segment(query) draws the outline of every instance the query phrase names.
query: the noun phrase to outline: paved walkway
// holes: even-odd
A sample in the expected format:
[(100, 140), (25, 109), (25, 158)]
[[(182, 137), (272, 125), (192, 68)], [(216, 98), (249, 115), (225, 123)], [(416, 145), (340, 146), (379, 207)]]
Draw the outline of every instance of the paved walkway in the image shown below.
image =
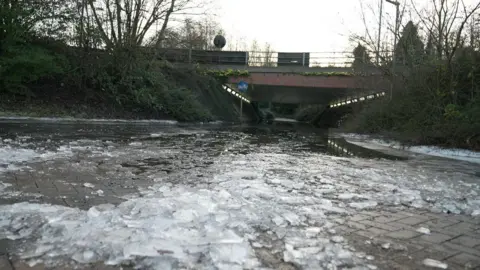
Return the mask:
[[(357, 252), (357, 256), (366, 258), (381, 269), (433, 269), (426, 267), (423, 262), (426, 258), (448, 263), (448, 269), (480, 269), (480, 217), (471, 217), (460, 215), (431, 213), (401, 206), (396, 208), (376, 206), (377, 211), (362, 211), (353, 216), (329, 215), (329, 219), (337, 221), (336, 231), (342, 235)], [(23, 201), (47, 203), (87, 209), (95, 205), (107, 203), (120, 204), (128, 194), (140, 196), (140, 191), (153, 184), (153, 180), (143, 177), (138, 177), (134, 172), (141, 172), (145, 166), (160, 166), (159, 172), (169, 174), (176, 169), (166, 164), (148, 164), (148, 160), (143, 164), (104, 164), (101, 158), (84, 160), (81, 155), (69, 159), (52, 161), (29, 165), (33, 170), (9, 172), (0, 175), (2, 182), (11, 185), (6, 195), (0, 198), (0, 204), (9, 204)], [(91, 265), (65, 265), (54, 268), (48, 268), (41, 264), (31, 267), (10, 252), (16, 243), (12, 241), (0, 240), (0, 270), (55, 269), (121, 269), (101, 264)], [(296, 269), (293, 265), (282, 262), (282, 255), (262, 254), (262, 249), (256, 249), (257, 256), (262, 258), (263, 264), (275, 266), (279, 269)], [(207, 166), (212, 161), (206, 160), (194, 166)], [(109, 173), (116, 171), (114, 180)], [(418, 232), (427, 229), (431, 233)], [(90, 169), (77, 170), (81, 167)], [(128, 265), (122, 269), (130, 269)]]
[[(338, 225), (335, 229), (343, 235), (353, 247), (367, 254), (375, 254), (371, 261), (382, 269), (431, 269), (424, 266), (422, 262), (426, 258), (442, 261), (448, 263), (448, 269), (480, 269), (480, 217), (474, 218), (461, 215), (437, 214), (425, 211), (386, 209), (382, 211), (364, 211), (346, 219), (338, 215)], [(0, 203), (4, 204), (22, 201), (49, 203), (86, 209), (98, 204), (109, 203), (117, 204), (123, 201), (122, 196), (138, 193), (139, 189), (148, 187), (154, 182), (147, 179), (133, 176), (118, 179), (114, 182), (106, 177), (108, 170), (102, 168), (102, 163), (95, 164), (95, 169), (90, 172), (79, 172), (72, 169), (78, 165), (65, 161), (59, 161), (44, 167), (40, 164), (34, 164), (32, 172), (9, 172), (2, 176), (4, 183), (12, 184), (12, 191), (20, 192), (24, 197), (1, 198)], [(8, 248), (10, 243), (4, 241), (0, 246), (0, 269), (4, 270), (43, 269), (64, 269), (65, 266), (54, 268), (46, 268), (42, 265), (30, 267), (19, 259), (10, 255)], [(113, 266), (98, 265), (76, 266), (76, 269), (121, 269)], [(416, 231), (420, 228), (427, 228), (431, 231), (429, 235)], [(356, 256), (366, 256), (360, 252)], [(335, 220), (335, 215), (329, 217)]]
[[(448, 269), (480, 269), (480, 218), (473, 218), (460, 215), (434, 214), (429, 212), (415, 211), (393, 211), (363, 212), (350, 218), (348, 222), (339, 225), (339, 229), (344, 233), (351, 244), (371, 254), (375, 254), (376, 259), (375, 264), (385, 269), (424, 269), (422, 262), (426, 258), (442, 261), (448, 263)], [(426, 228), (430, 229), (430, 234), (418, 233), (418, 228)]]

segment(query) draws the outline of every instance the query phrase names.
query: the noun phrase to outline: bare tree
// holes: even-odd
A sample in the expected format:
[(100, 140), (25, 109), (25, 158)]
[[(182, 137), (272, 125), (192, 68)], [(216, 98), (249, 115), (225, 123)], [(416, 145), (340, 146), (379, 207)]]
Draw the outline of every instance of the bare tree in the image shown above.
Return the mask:
[(176, 13), (182, 13), (192, 9), (198, 8), (194, 0), (97, 0), (99, 1), (88, 0), (89, 7), (107, 49), (118, 47), (132, 47), (139, 46), (143, 44), (147, 34), (155, 24), (160, 22), (162, 26), (157, 36), (156, 44), (159, 45), (164, 37), (170, 17)]
[(262, 55), (260, 51), (260, 45), (259, 45), (257, 40), (253, 40), (249, 50), (249, 61), (248, 65), (251, 66), (260, 66), (262, 65), (261, 61)]
[(267, 67), (273, 67), (275, 63), (274, 62), (273, 55), (274, 57), (274, 51), (270, 43), (265, 43), (264, 48), (264, 61), (263, 65)]
[[(163, 34), (164, 36), (158, 44), (159, 47), (164, 48), (196, 49), (197, 50), (218, 50), (213, 43), (214, 37), (219, 34), (224, 35), (224, 31), (217, 22), (209, 18), (204, 18), (200, 20), (195, 20), (191, 18), (183, 19), (182, 25), (175, 27), (170, 27), (165, 30)], [(150, 46), (157, 44), (159, 32), (146, 43)]]
[(271, 45), (272, 44), (266, 43), (262, 46), (259, 44), (257, 40), (253, 40), (249, 50), (249, 66), (260, 66), (271, 67), (275, 65), (274, 60), (274, 53), (275, 53)]
[[(382, 24), (385, 24), (385, 28), (389, 31), (383, 33), (383, 35), (379, 38), (384, 41), (378, 45), (378, 37), (375, 30), (373, 26), (368, 23), (368, 18), (378, 18), (379, 16), (377, 9), (369, 4), (365, 5), (363, 1), (359, 0), (362, 21), (366, 32), (362, 35), (355, 33), (350, 36), (350, 39), (354, 45), (360, 44), (366, 48), (366, 52), (371, 52), (378, 56), (380, 61), (380, 66), (391, 61), (392, 52), (396, 45), (388, 42), (388, 36), (399, 34), (395, 32), (395, 22), (391, 20), (383, 20)], [(403, 18), (407, 15), (408, 11), (405, 4), (405, 1), (401, 4), (402, 8), (399, 14), (399, 24), (402, 25)]]
[(473, 15), (480, 10), (480, 2), (469, 7), (465, 4), (464, 0), (456, 0), (452, 1), (442, 0), (430, 0), (433, 7), (433, 9), (418, 10), (415, 5), (415, 3), (411, 0), (414, 9), (432, 42), (435, 46), (437, 59), (446, 59), (450, 64), (458, 49), (463, 46), (465, 40), (464, 31), (468, 23)]

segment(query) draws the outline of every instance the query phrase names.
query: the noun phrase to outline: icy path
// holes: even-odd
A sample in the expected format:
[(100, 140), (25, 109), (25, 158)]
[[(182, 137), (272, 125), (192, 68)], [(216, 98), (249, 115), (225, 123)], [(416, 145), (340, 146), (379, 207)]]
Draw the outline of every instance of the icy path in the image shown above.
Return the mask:
[(480, 152), (471, 151), (463, 149), (459, 149), (443, 148), (432, 146), (413, 146), (407, 147), (402, 145), (398, 142), (392, 141), (388, 141), (381, 139), (376, 139), (366, 135), (350, 134), (342, 134), (341, 136), (345, 137), (348, 142), (359, 145), (363, 147), (369, 148), (376, 149), (377, 146), (403, 150), (409, 151), (415, 153), (447, 158), (459, 160), (467, 161), (480, 164)]
[[(70, 258), (81, 263), (104, 261), (107, 265), (132, 262), (138, 267), (157, 269), (277, 269), (279, 265), (267, 268), (265, 252), (304, 269), (334, 269), (341, 266), (359, 269), (374, 269), (372, 258), (356, 251), (335, 230), (334, 219), (345, 218), (363, 209), (373, 209), (389, 206), (399, 206), (426, 209), (436, 212), (449, 212), (476, 215), (480, 212), (479, 187), (470, 176), (452, 171), (443, 171), (423, 165), (407, 162), (334, 157), (321, 154), (295, 152), (284, 145), (251, 147), (243, 140), (231, 145), (230, 149), (215, 158), (213, 163), (209, 168), (193, 169), (168, 176), (151, 170), (141, 176), (155, 178), (156, 184), (142, 191), (142, 196), (131, 197), (120, 205), (98, 205), (86, 211), (67, 207), (24, 203), (0, 206), (0, 238), (29, 240), (20, 255), (32, 263), (43, 262), (50, 264)], [(161, 157), (166, 159), (175, 151), (148, 141), (134, 143), (102, 152), (97, 150), (89, 155), (128, 159)], [(249, 148), (248, 154), (234, 154), (233, 148)]]
[[(23, 252), (22, 257), (54, 261), (63, 256), (70, 257), (78, 262), (85, 263), (101, 260), (108, 264), (117, 264), (131, 260), (139, 266), (157, 269), (184, 268), (209, 269), (213, 266), (223, 269), (258, 269), (260, 265), (253, 248), (267, 248), (273, 253), (279, 252), (284, 260), (309, 269), (339, 265), (362, 265), (361, 260), (348, 250), (340, 236), (335, 236), (335, 232), (325, 215), (325, 211), (344, 213), (345, 209), (334, 207), (331, 201), (318, 196), (304, 194), (305, 185), (317, 183), (316, 179), (294, 183), (287, 174), (281, 178), (270, 178), (282, 172), (276, 170), (293, 160), (288, 155), (253, 155), (247, 157), (249, 166), (245, 167), (245, 162), (237, 162), (235, 156), (226, 156), (218, 160), (217, 174), (205, 184), (205, 188), (191, 188), (180, 185), (159, 184), (144, 192), (144, 198), (134, 198), (116, 207), (112, 205), (101, 205), (85, 211), (57, 206), (49, 206), (25, 203), (0, 207), (0, 233), (11, 240), (39, 236), (34, 245)], [(268, 168), (271, 158), (275, 160), (276, 167)], [(270, 174), (265, 178), (261, 175), (265, 173)], [(270, 160), (266, 164), (262, 159)]]

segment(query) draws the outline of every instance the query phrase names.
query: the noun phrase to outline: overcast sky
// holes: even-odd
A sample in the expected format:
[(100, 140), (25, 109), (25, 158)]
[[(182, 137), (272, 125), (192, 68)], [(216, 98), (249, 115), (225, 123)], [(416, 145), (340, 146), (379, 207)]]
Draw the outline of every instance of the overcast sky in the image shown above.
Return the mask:
[[(365, 28), (362, 20), (361, 1), (369, 21), (372, 25), (378, 25), (378, 10), (375, 16), (369, 7), (378, 8), (380, 0), (296, 0), (292, 1), (286, 0), (215, 0), (217, 19), (226, 31), (228, 42), (233, 43), (237, 40), (245, 40), (249, 45), (254, 38), (261, 43), (269, 42), (276, 51), (309, 52), (351, 51), (353, 44), (349, 41), (349, 37), (352, 33), (365, 34)], [(384, 7), (384, 27), (394, 24), (395, 7), (385, 2)], [(430, 0), (416, 0), (421, 10)], [(465, 0), (466, 3), (472, 4), (479, 0)], [(402, 3), (410, 3), (412, 0), (398, 0)], [(404, 23), (412, 16), (407, 14)], [(384, 38), (393, 38), (392, 34)], [(388, 33), (387, 29), (383, 29), (384, 33)]]

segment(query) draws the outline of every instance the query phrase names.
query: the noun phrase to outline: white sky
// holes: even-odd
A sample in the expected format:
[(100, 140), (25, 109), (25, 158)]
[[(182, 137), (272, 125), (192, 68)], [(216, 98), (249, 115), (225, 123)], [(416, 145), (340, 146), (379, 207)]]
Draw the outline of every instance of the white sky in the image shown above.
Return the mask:
[(297, 0), (293, 1), (271, 0), (217, 0), (220, 7), (218, 11), (220, 24), (226, 30), (227, 36), (233, 35), (235, 39), (246, 39), (248, 45), (254, 38), (261, 43), (267, 42), (271, 44), (274, 49), (280, 51), (303, 52), (322, 52), (341, 51), (351, 47), (348, 41), (350, 32), (362, 32), (363, 27), (359, 10), (359, 0)]
[[(285, 0), (215, 0), (217, 19), (227, 34), (227, 43), (238, 43), (244, 41), (249, 46), (254, 38), (261, 44), (267, 42), (271, 44), (274, 50), (279, 51), (302, 52), (328, 52), (351, 51), (354, 46), (349, 40), (349, 36), (353, 33), (364, 35), (365, 29), (362, 19), (360, 4), (361, 1), (371, 24), (378, 25), (378, 10), (375, 16), (367, 6), (378, 8), (380, 0), (300, 0), (291, 1)], [(383, 32), (387, 33), (387, 24), (394, 25), (395, 6), (384, 2), (384, 25)], [(414, 0), (421, 6), (425, 6), (431, 0)], [(465, 0), (466, 3), (476, 4), (478, 0)], [(411, 3), (411, 0), (399, 0), (400, 3)], [(411, 15), (407, 15), (402, 22), (406, 23)], [(393, 38), (393, 34), (384, 38)], [(377, 30), (373, 30), (375, 37)]]

